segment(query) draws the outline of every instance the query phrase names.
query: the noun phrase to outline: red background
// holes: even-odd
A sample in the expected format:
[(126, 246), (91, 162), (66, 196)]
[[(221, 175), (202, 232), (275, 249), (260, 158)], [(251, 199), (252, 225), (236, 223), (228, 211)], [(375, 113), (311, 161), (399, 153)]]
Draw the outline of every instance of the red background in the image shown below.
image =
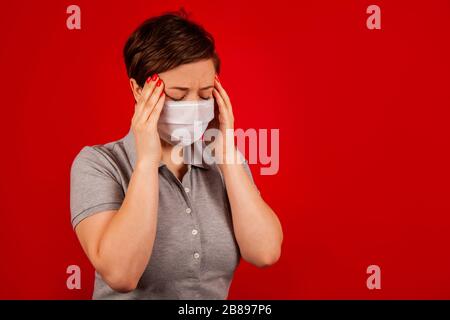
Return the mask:
[[(230, 290), (230, 299), (391, 298), (450, 298), (449, 201), (450, 183), (449, 121), (450, 111), (450, 1), (444, 1), (239, 1), (77, 1), (4, 1), (0, 9), (1, 126), (0, 243), (0, 298), (91, 298), (93, 271), (71, 228), (69, 208), (69, 169), (74, 157), (83, 146), (113, 141), (127, 134), (133, 110), (133, 104), (121, 55), (124, 42), (133, 29), (146, 18), (184, 5), (193, 20), (200, 22), (215, 36), (223, 64), (221, 79), (233, 102), (238, 128), (280, 128), (280, 170), (276, 176), (259, 176), (259, 165), (252, 165), (254, 178), (263, 196), (279, 215), (283, 225), (285, 238), (282, 257), (276, 266), (261, 270), (242, 261)], [(82, 268), (82, 290), (66, 289), (66, 267), (73, 263)], [(372, 4), (381, 6), (382, 30), (367, 30), (366, 25), (366, 7)], [(368, 290), (366, 286), (366, 267), (372, 264), (381, 266), (381, 290)], [(81, 30), (66, 29), (66, 7), (72, 4), (81, 6)]]

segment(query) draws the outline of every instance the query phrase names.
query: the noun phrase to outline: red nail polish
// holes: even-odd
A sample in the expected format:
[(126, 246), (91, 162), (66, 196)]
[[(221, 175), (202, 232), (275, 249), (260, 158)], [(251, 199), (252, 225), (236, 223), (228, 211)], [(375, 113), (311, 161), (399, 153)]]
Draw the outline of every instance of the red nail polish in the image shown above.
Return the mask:
[(158, 87), (160, 86), (162, 82), (161, 79), (158, 79), (157, 83), (156, 84), (157, 88)]
[(157, 73), (156, 75), (155, 73), (152, 77), (152, 80), (155, 81), (158, 77)]
[(146, 83), (149, 83), (151, 79), (151, 77), (148, 77), (146, 81)]
[(163, 90), (160, 95), (161, 98), (164, 94), (165, 94)]

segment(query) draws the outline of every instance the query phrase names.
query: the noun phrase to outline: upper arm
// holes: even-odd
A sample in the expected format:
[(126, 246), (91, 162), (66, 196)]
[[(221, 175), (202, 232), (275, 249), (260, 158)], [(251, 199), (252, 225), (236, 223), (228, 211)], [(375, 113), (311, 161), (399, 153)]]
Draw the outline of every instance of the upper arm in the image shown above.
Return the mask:
[(243, 163), (243, 166), (246, 173), (249, 177), (253, 185), (259, 193), (260, 193), (259, 189), (256, 184), (253, 177), (251, 170), (248, 164), (248, 161), (245, 159)]
[(71, 223), (84, 250), (94, 265), (95, 253), (98, 252), (98, 247), (102, 234), (114, 215), (120, 207), (124, 198), (124, 190), (116, 177), (115, 170), (110, 161), (101, 153), (93, 148), (88, 146), (83, 148), (75, 158), (71, 166), (70, 179), (70, 201)]
[(84, 251), (93, 265), (96, 266), (96, 257), (98, 252), (100, 241), (104, 232), (117, 210), (110, 210), (108, 211), (103, 211), (95, 214), (84, 219), (75, 227), (75, 231), (81, 245)]
[(70, 179), (70, 200), (71, 222), (74, 229), (83, 219), (100, 212), (119, 209), (124, 199), (124, 191), (117, 178), (116, 170), (111, 163), (111, 159), (108, 159), (93, 147), (88, 146), (83, 148), (75, 158), (71, 166)]

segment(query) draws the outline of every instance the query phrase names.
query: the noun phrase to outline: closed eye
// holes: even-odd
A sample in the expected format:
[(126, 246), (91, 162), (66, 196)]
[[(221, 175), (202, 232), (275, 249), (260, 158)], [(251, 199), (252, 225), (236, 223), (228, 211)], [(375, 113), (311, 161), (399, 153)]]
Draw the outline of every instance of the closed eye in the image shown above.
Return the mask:
[[(166, 94), (167, 97), (174, 101), (179, 101), (184, 100), (187, 94), (186, 94), (189, 90), (189, 88), (187, 87), (182, 87), (176, 86), (174, 87), (170, 87), (167, 89), (173, 89), (178, 90), (185, 93), (184, 95), (178, 98), (174, 98), (169, 95)], [(209, 95), (208, 97), (204, 97), (199, 95), (200, 99), (204, 100), (208, 100), (212, 98), (212, 92), (204, 92), (213, 88), (215, 86), (211, 85), (208, 85), (210, 86), (203, 87), (199, 89), (200, 92), (204, 94), (208, 94)]]
[[(166, 94), (166, 96), (170, 98), (173, 101), (182, 101), (185, 97), (186, 96), (179, 97), (181, 98), (176, 99)], [(212, 96), (208, 96), (210, 97), (200, 97), (200, 99), (204, 100), (208, 100), (212, 98)]]

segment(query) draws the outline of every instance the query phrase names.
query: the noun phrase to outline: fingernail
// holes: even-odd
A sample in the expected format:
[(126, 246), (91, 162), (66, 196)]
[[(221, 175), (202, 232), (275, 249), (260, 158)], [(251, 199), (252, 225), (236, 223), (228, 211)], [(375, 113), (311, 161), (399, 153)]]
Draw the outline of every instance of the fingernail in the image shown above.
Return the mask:
[(148, 84), (150, 82), (151, 78), (152, 77), (148, 77), (146, 81)]
[(152, 79), (154, 82), (158, 77), (158, 75), (157, 74), (153, 74)]
[(156, 84), (157, 88), (158, 87), (160, 86), (162, 82), (161, 79), (158, 79), (157, 83)]

